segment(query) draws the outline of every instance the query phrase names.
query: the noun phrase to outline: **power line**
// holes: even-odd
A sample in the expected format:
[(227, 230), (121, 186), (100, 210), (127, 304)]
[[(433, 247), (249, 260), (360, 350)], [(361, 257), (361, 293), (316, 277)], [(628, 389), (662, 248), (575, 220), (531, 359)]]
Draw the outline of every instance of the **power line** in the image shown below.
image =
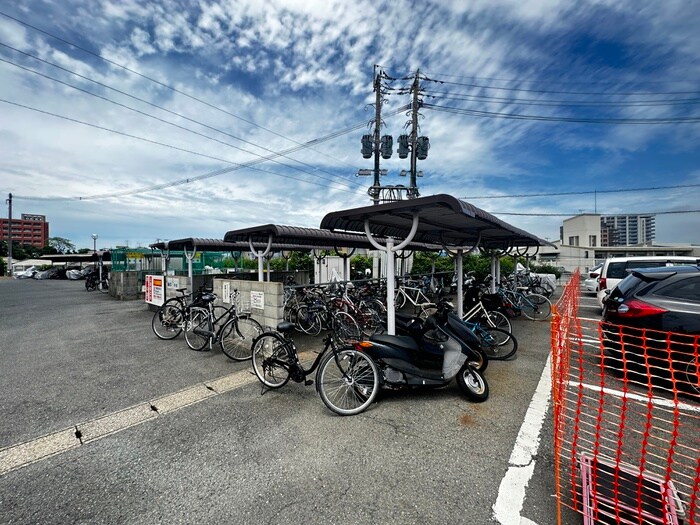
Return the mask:
[[(230, 146), (243, 152), (258, 156), (267, 160), (271, 160), (280, 156), (308, 167), (332, 175), (333, 174), (306, 163), (252, 142), (174, 111), (103, 83), (26, 52), (17, 49), (0, 41), (0, 45), (75, 76), (153, 107), (193, 123), (220, 133), (273, 154), (272, 156), (264, 157), (260, 154), (249, 151), (227, 143), (221, 142), (222, 144)], [(147, 116), (191, 132), (199, 134), (187, 128), (162, 120), (96, 94), (54, 78), (16, 63), (0, 58), (0, 60), (32, 73), (62, 84), (82, 92)], [(202, 135), (203, 137), (213, 140), (217, 139)], [(285, 165), (294, 169), (298, 168)], [(358, 183), (352, 184), (360, 186)]]
[(592, 80), (580, 81), (571, 81), (551, 79), (526, 79), (520, 78), (514, 79), (512, 78), (508, 79), (488, 77), (469, 76), (432, 72), (423, 70), (424, 74), (432, 76), (437, 76), (463, 79), (467, 79), (478, 82), (501, 82), (521, 84), (522, 83), (536, 83), (551, 84), (574, 85), (624, 85), (628, 84), (637, 85), (643, 85), (648, 84), (650, 85), (688, 83), (688, 80), (676, 80), (654, 81), (645, 80), (601, 81)]
[[(288, 157), (263, 147), (257, 146), (274, 154), (266, 157), (257, 153), (247, 150), (191, 129), (144, 112), (137, 109), (115, 101), (108, 98), (81, 88), (34, 70), (8, 60), (0, 58), (0, 62), (4, 62), (47, 79), (120, 107), (163, 123), (218, 143), (258, 157), (264, 161), (271, 161), (286, 167), (300, 171), (321, 179), (336, 183), (345, 185), (349, 187), (350, 183), (343, 181), (334, 180), (300, 168), (279, 162), (275, 158), (281, 156)], [(151, 105), (168, 112), (169, 112), (196, 123), (247, 143), (252, 144), (236, 137), (225, 132), (198, 122), (151, 103)], [(304, 165), (315, 168), (309, 164), (291, 159)], [(360, 187), (360, 183), (353, 183), (353, 185)], [(119, 92), (129, 96), (129, 95), (117, 90)]]
[(608, 91), (575, 91), (553, 90), (548, 90), (521, 88), (507, 87), (470, 83), (464, 83), (433, 79), (423, 75), (422, 79), (434, 83), (468, 87), (478, 89), (487, 89), (507, 91), (547, 94), (591, 95), (621, 96), (644, 95), (660, 96), (665, 95), (700, 95), (700, 91), (665, 91), (661, 92), (647, 91), (624, 92), (620, 91), (612, 93)]
[[(103, 61), (121, 69), (195, 101), (251, 125), (259, 128), (267, 132), (291, 142), (299, 146), (306, 144), (304, 147), (309, 147), (310, 142), (302, 143), (258, 124), (208, 102), (179, 89), (118, 63), (88, 49), (26, 22), (0, 10), (0, 15), (4, 16), (22, 25), (52, 38), (74, 48), (82, 51)], [(344, 161), (317, 150), (312, 150), (318, 153), (339, 162), (352, 166)]]
[(591, 190), (581, 191), (559, 192), (536, 193), (503, 195), (491, 195), (473, 196), (461, 197), (461, 199), (490, 199), (513, 198), (541, 197), (558, 196), (584, 195), (591, 194), (614, 193), (645, 191), (654, 191), (670, 189), (676, 189), (700, 187), (700, 184), (685, 184), (683, 185), (662, 186), (638, 188), (624, 188), (608, 190)]
[(696, 123), (700, 122), (700, 116), (688, 117), (672, 117), (635, 119), (631, 118), (595, 118), (573, 117), (562, 117), (538, 115), (531, 115), (484, 111), (435, 105), (427, 103), (423, 103), (423, 107), (449, 113), (488, 118), (498, 118), (516, 120), (560, 122), (596, 124), (629, 125), (648, 125)]
[[(149, 192), (191, 183), (225, 174), (259, 164), (262, 160), (249, 161), (251, 162), (236, 165), (232, 167), (220, 169), (196, 176), (130, 190), (89, 196), (75, 197), (42, 197), (20, 196), (15, 197), (24, 200), (60, 201), (79, 200), (88, 200), (119, 197)], [(307, 145), (320, 144), (364, 127), (367, 124), (363, 122), (328, 135), (323, 137), (317, 138), (286, 151), (295, 151)], [(311, 184), (309, 181), (256, 168), (251, 168), (259, 171)], [(166, 144), (158, 143), (149, 139), (142, 139), (138, 137), (131, 137), (176, 149), (182, 149)], [(406, 106), (395, 109), (391, 114), (398, 114), (406, 110)], [(15, 105), (20, 104), (0, 99), (0, 101)], [(349, 190), (338, 188), (342, 191), (353, 193)], [(60, 118), (65, 118), (59, 115), (51, 115)], [(115, 133), (124, 135), (124, 133), (116, 131)], [(32, 111), (36, 108), (26, 107)], [(43, 110), (35, 110), (46, 114)], [(95, 126), (86, 122), (87, 126)], [(108, 128), (100, 128), (108, 131)], [(76, 120), (65, 117), (69, 120)]]
[(563, 100), (531, 99), (525, 99), (502, 97), (492, 97), (483, 95), (467, 94), (429, 90), (424, 90), (424, 96), (437, 99), (447, 99), (471, 101), (499, 102), (517, 105), (558, 106), (571, 107), (621, 107), (685, 105), (700, 104), (700, 98), (692, 98), (661, 100), (605, 101), (585, 101)]
[[(490, 211), (488, 212), (494, 215), (523, 216), (540, 217), (572, 217), (581, 214), (579, 213), (538, 213), (516, 212), (504, 212)], [(623, 215), (657, 215), (680, 214), (700, 213), (700, 209), (693, 210), (674, 210), (650, 212), (632, 212), (626, 213)], [(596, 215), (619, 215), (612, 213), (599, 213)]]
[[(80, 124), (130, 138), (210, 159), (234, 165), (236, 169), (248, 168), (265, 173), (279, 176), (311, 184), (313, 182), (288, 175), (281, 174), (258, 168), (253, 166), (263, 160), (252, 161), (246, 164), (242, 164), (202, 153), (120, 131), (36, 108), (15, 102), (0, 98), (0, 102), (57, 118)], [(154, 190), (193, 182), (225, 173), (218, 171), (195, 177), (181, 179), (165, 185), (161, 184), (134, 190), (81, 197), (65, 198), (57, 198), (54, 200), (83, 200), (105, 198), (143, 193)], [(339, 188), (339, 190), (351, 193), (356, 193), (347, 189)], [(29, 199), (29, 197), (19, 196), (17, 198)], [(332, 181), (335, 185), (338, 181)]]

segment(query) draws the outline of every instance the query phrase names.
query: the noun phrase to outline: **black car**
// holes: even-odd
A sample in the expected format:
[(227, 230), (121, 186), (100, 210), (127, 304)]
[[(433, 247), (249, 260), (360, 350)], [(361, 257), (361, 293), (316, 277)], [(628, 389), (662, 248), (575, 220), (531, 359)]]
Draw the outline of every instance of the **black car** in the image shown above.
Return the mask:
[(678, 388), (700, 396), (700, 365), (699, 358), (700, 326), (700, 266), (675, 266), (634, 270), (613, 289), (604, 301), (602, 318), (603, 338), (607, 365), (638, 373), (636, 378), (645, 384), (653, 378), (674, 379)]

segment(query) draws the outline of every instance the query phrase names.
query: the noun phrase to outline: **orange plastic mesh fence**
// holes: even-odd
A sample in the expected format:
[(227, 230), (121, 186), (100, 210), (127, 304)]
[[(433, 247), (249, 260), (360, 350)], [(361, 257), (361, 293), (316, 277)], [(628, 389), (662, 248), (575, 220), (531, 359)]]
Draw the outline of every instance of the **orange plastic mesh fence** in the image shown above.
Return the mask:
[(579, 318), (580, 275), (573, 274), (553, 312), (552, 329), (552, 355), (555, 467), (558, 510), (558, 524), (562, 525), (562, 512), (565, 506), (582, 514), (584, 525), (601, 523), (622, 524), (671, 524), (700, 525), (700, 386), (699, 337), (644, 329), (632, 329), (616, 325), (602, 325), (600, 319)]

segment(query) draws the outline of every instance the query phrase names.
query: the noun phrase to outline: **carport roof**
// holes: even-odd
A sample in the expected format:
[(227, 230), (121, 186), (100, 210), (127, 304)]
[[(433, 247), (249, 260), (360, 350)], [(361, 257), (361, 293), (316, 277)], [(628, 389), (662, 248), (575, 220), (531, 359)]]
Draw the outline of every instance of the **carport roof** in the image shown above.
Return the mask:
[[(321, 249), (348, 248), (358, 248), (375, 249), (364, 234), (334, 232), (323, 229), (268, 224), (237, 230), (228, 231), (224, 237), (225, 241), (248, 242), (249, 238), (256, 246), (265, 245), (272, 236), (273, 246), (277, 243), (287, 244), (301, 247)], [(405, 249), (414, 250), (440, 250), (441, 246), (417, 242), (412, 242)]]
[[(168, 250), (167, 249), (178, 251), (185, 250), (192, 251), (195, 247), (199, 251), (218, 251), (222, 252), (231, 251), (247, 251), (251, 248), (248, 240), (242, 241), (229, 242), (219, 239), (197, 238), (185, 238), (180, 239), (156, 243), (149, 245), (152, 249)], [(315, 245), (308, 243), (303, 243), (299, 242), (295, 243), (291, 242), (272, 242), (271, 249), (275, 251), (307, 251), (315, 249), (333, 250), (334, 246), (330, 244), (326, 245)], [(253, 241), (254, 248), (259, 249), (263, 249), (267, 247), (267, 236), (264, 241)]]
[(75, 262), (73, 263), (85, 262), (98, 261), (101, 256), (103, 261), (111, 261), (111, 251), (99, 251), (82, 254), (49, 254), (40, 256), (39, 258), (49, 260), (53, 262)]
[(347, 232), (365, 232), (365, 220), (369, 219), (370, 231), (375, 235), (405, 240), (411, 229), (414, 213), (419, 215), (419, 224), (413, 240), (420, 243), (426, 243), (457, 247), (473, 247), (477, 242), (481, 248), (505, 250), (515, 247), (532, 247), (552, 244), (525, 231), (515, 227), (468, 203), (446, 194), (432, 196), (333, 212), (326, 215), (321, 222), (321, 228), (333, 231), (340, 230)]
[(192, 250), (196, 247), (200, 251), (239, 251), (241, 247), (231, 243), (227, 243), (219, 239), (203, 238), (195, 238), (191, 237), (187, 238), (158, 242), (148, 246), (153, 249), (182, 251), (180, 250)]

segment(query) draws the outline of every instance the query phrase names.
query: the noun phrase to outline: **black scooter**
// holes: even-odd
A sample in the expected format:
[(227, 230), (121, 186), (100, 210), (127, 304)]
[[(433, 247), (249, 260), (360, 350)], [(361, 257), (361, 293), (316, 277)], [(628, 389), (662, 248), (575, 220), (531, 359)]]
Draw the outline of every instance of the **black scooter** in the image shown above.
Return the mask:
[(450, 317), (451, 306), (444, 300), (438, 303), (436, 313), (424, 320), (397, 315), (397, 332), (405, 335), (374, 335), (370, 339), (356, 344), (356, 349), (372, 358), (379, 372), (380, 387), (391, 389), (421, 386), (445, 386), (455, 378), (460, 389), (473, 402), (483, 402), (488, 398), (489, 390), (488, 383), (477, 367), (481, 366), (484, 370), (488, 361), (481, 351), (478, 339), (463, 323), (455, 321), (459, 318), (453, 313), (454, 319)]

